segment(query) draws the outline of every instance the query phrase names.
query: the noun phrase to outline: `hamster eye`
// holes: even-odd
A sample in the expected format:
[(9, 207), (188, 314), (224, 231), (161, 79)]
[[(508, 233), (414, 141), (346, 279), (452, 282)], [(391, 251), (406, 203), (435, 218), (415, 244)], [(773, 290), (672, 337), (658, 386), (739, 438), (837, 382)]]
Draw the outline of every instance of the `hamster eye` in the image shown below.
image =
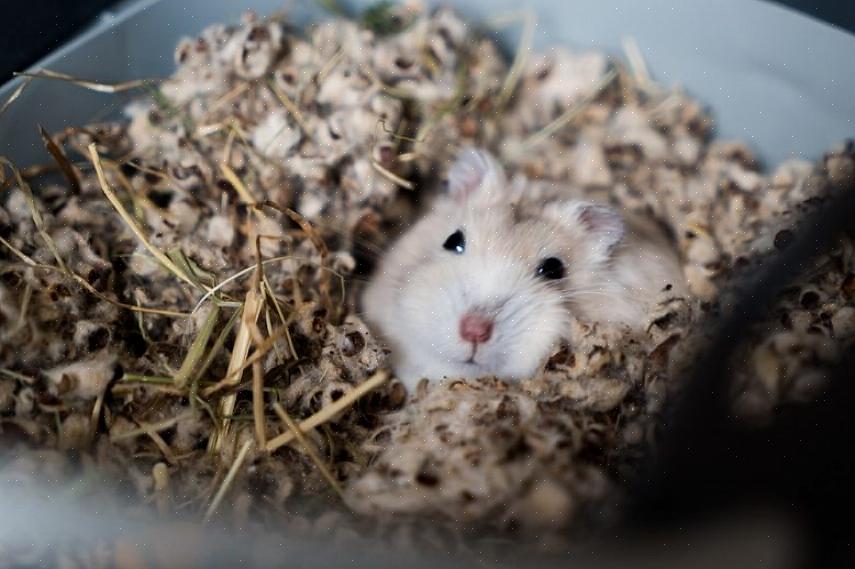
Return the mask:
[(461, 230), (457, 230), (448, 237), (443, 244), (443, 248), (459, 255), (463, 253), (465, 249), (465, 238), (463, 233)]
[(563, 263), (559, 258), (551, 257), (542, 261), (538, 266), (536, 270), (537, 276), (547, 279), (555, 280), (562, 279), (565, 274), (565, 268)]

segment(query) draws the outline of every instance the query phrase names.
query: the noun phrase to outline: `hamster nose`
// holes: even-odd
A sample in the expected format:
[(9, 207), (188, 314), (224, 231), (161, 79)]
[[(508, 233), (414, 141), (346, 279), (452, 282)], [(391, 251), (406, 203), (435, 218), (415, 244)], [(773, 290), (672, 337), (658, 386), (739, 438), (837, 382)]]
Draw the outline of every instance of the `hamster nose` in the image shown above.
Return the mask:
[(493, 328), (493, 320), (483, 315), (475, 313), (467, 313), (461, 318), (460, 322), (459, 333), (463, 340), (477, 344), (485, 342), (489, 340), (492, 334)]

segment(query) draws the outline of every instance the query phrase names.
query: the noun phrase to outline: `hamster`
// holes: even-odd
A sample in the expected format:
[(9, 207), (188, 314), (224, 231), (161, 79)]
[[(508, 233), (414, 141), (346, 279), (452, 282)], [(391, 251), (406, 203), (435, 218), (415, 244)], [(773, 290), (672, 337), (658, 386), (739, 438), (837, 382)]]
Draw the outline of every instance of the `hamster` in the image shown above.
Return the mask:
[(501, 166), (488, 151), (471, 147), (463, 150), (449, 170), (447, 192), (437, 198), (430, 211), (390, 247), (383, 257), (362, 296), (365, 319), (390, 345), (395, 374), (411, 391), (421, 379), (496, 377), (515, 381), (535, 375), (561, 341), (570, 339), (571, 320), (612, 323), (637, 331), (644, 327), (651, 303), (665, 289), (678, 293), (685, 287), (678, 259), (664, 237), (640, 223), (632, 223), (609, 206), (576, 200), (560, 200), (527, 205), (515, 196)]

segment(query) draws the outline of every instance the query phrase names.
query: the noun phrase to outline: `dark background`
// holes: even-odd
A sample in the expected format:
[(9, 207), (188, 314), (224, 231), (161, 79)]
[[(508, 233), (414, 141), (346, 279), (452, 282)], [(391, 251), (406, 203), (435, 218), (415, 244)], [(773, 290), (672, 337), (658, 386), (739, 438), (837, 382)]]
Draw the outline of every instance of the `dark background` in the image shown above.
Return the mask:
[[(116, 4), (117, 0), (6, 0), (3, 12), (6, 25), (0, 36), (0, 85), (10, 78), (13, 71), (23, 70), (60, 45), (97, 17), (102, 10)], [(855, 33), (855, 3), (850, 0), (776, 0), (778, 4), (786, 5)]]

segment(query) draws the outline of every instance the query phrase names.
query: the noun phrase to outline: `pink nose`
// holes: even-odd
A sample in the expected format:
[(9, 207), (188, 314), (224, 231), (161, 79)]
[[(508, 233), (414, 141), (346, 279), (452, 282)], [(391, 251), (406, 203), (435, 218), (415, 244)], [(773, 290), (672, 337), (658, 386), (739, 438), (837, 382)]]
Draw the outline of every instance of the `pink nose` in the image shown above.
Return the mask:
[(485, 316), (475, 313), (467, 313), (461, 318), (459, 331), (460, 335), (463, 340), (477, 344), (485, 342), (489, 340), (491, 336), (493, 328), (493, 320)]

